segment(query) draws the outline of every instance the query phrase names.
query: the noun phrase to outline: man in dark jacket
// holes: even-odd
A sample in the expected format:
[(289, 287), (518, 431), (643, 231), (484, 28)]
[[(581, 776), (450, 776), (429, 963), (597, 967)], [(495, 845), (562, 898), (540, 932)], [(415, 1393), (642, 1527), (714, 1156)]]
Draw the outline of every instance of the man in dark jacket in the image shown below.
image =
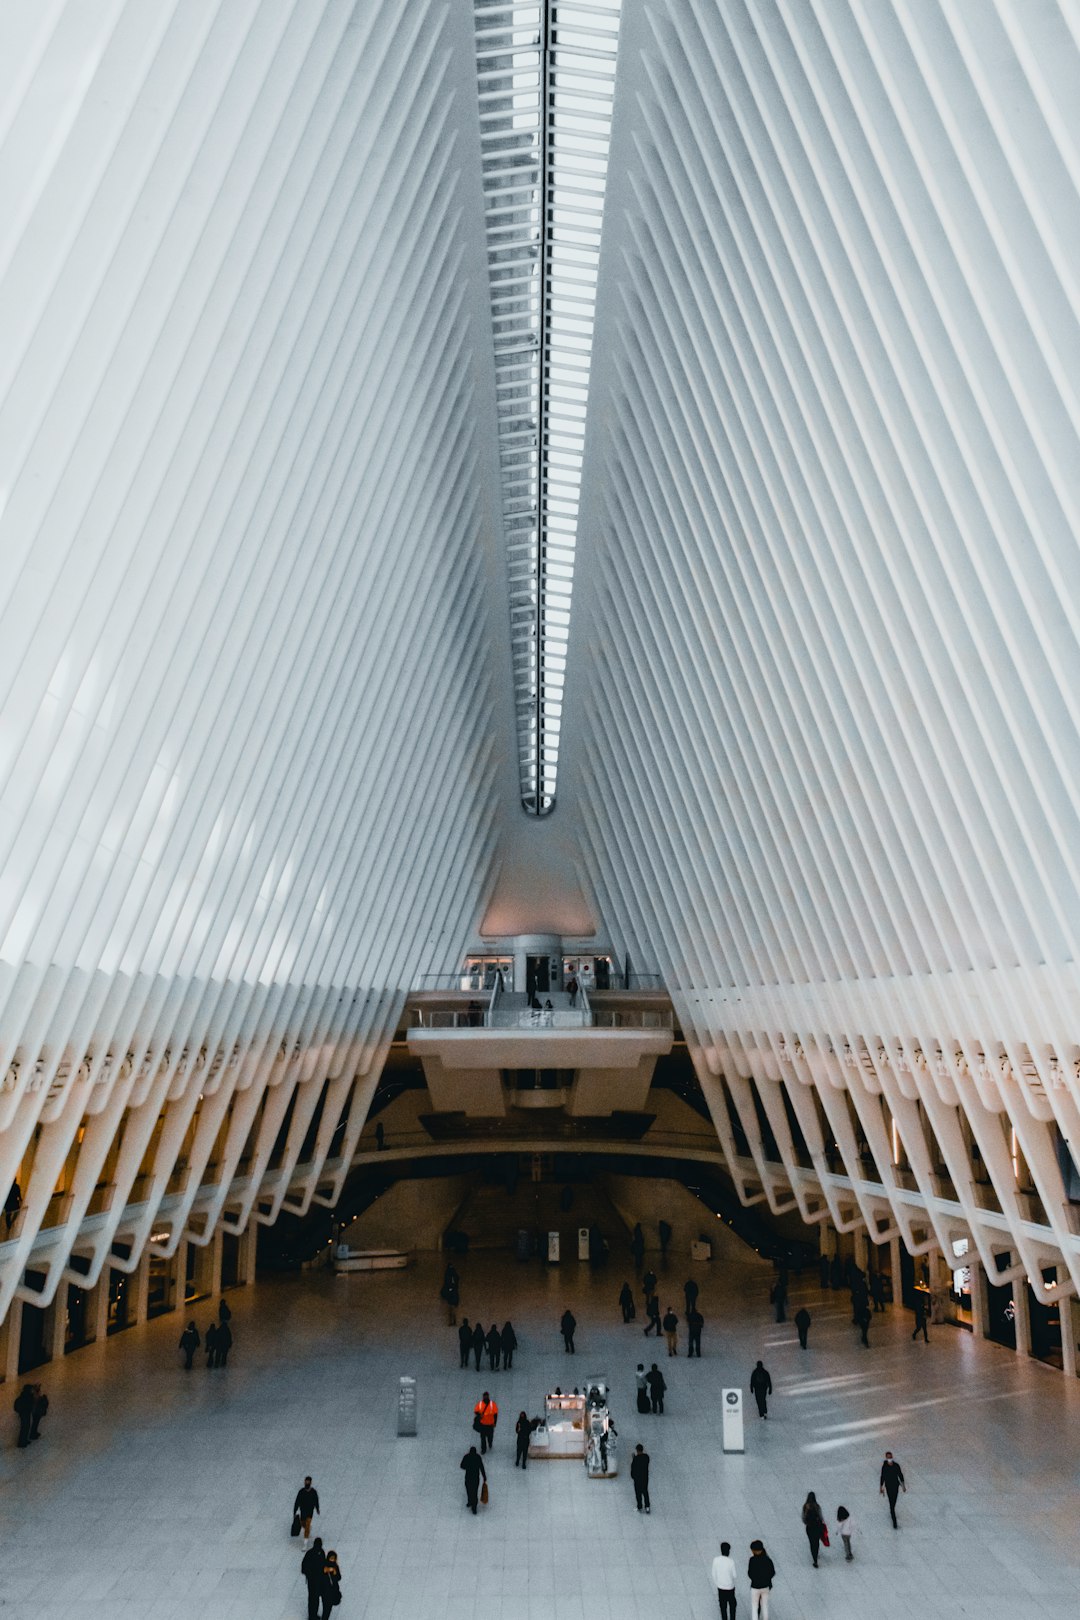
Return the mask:
[(215, 1365), (222, 1368), (226, 1366), (228, 1356), (233, 1344), (233, 1337), (228, 1322), (223, 1320), (218, 1325), (215, 1344)]
[(654, 1292), (648, 1295), (646, 1299), (646, 1311), (648, 1318), (648, 1324), (643, 1331), (645, 1336), (649, 1336), (650, 1332), (655, 1332), (655, 1336), (659, 1338), (661, 1331), (661, 1323), (659, 1301), (658, 1295)]
[(484, 1352), (486, 1335), (479, 1319), (473, 1328), (472, 1345), (475, 1358), (475, 1371), (481, 1371), (481, 1360)]
[(662, 1415), (664, 1411), (664, 1397), (666, 1390), (666, 1381), (654, 1362), (646, 1376), (649, 1388), (651, 1407), (651, 1413)]
[(807, 1339), (811, 1321), (811, 1315), (803, 1305), (796, 1314), (794, 1320), (798, 1334), (800, 1346), (803, 1350), (807, 1350)]
[(696, 1280), (692, 1278), (686, 1281), (684, 1285), (684, 1293), (687, 1316), (694, 1309), (699, 1293), (699, 1286)]
[(898, 1494), (901, 1489), (906, 1493), (906, 1484), (902, 1468), (895, 1460), (892, 1453), (887, 1451), (882, 1465), (879, 1482), (879, 1493), (888, 1497), (892, 1526), (897, 1529), (896, 1505)]
[(767, 1593), (771, 1589), (776, 1570), (760, 1539), (751, 1542), (751, 1554), (748, 1564), (748, 1575), (751, 1591), (751, 1615), (754, 1620), (760, 1615), (762, 1620), (768, 1620), (768, 1602)]
[(299, 1515), (302, 1535), (306, 1546), (310, 1538), (313, 1515), (321, 1512), (317, 1490), (313, 1488), (311, 1476), (306, 1476), (302, 1486), (298, 1491), (294, 1503), (293, 1511), (294, 1517)]
[(704, 1322), (703, 1316), (697, 1309), (695, 1304), (688, 1314), (687, 1322), (688, 1332), (688, 1358), (696, 1355), (699, 1360), (701, 1356), (701, 1333)]
[(501, 1354), (501, 1334), (496, 1324), (493, 1323), (486, 1337), (486, 1346), (489, 1362), (489, 1370), (494, 1371), (499, 1369)]
[(619, 1303), (621, 1307), (623, 1323), (628, 1323), (633, 1320), (636, 1313), (633, 1296), (629, 1282), (625, 1280), (619, 1295)]
[(649, 1490), (649, 1479), (650, 1457), (639, 1442), (636, 1447), (630, 1470), (635, 1493), (636, 1507), (638, 1511), (644, 1510), (646, 1514), (651, 1513)]
[(460, 1366), (463, 1370), (468, 1368), (470, 1354), (473, 1342), (473, 1330), (469, 1324), (468, 1318), (464, 1317), (458, 1331), (460, 1358)]
[(311, 1547), (304, 1555), (301, 1562), (301, 1572), (307, 1585), (307, 1612), (308, 1620), (318, 1620), (319, 1605), (324, 1561), (323, 1543), (321, 1537), (315, 1537)]
[(751, 1391), (755, 1398), (760, 1418), (766, 1419), (768, 1415), (767, 1408), (767, 1397), (772, 1394), (772, 1385), (770, 1376), (762, 1361), (758, 1360), (750, 1378), (749, 1385)]
[(501, 1337), (501, 1345), (503, 1366), (506, 1371), (512, 1368), (513, 1355), (518, 1345), (516, 1334), (509, 1320), (503, 1326)]
[(190, 1321), (181, 1336), (178, 1347), (184, 1352), (185, 1358), (184, 1366), (186, 1370), (191, 1370), (193, 1363), (193, 1357), (201, 1342), (201, 1338), (194, 1321)]
[(915, 1327), (911, 1335), (913, 1342), (921, 1332), (924, 1342), (928, 1343), (927, 1318), (927, 1304), (923, 1291), (916, 1291), (914, 1306)]
[(574, 1338), (576, 1327), (576, 1320), (568, 1308), (563, 1314), (560, 1324), (560, 1328), (564, 1341), (564, 1348), (566, 1353), (575, 1353)]
[(219, 1328), (215, 1322), (211, 1322), (207, 1328), (204, 1341), (204, 1346), (206, 1354), (206, 1365), (208, 1369), (216, 1366), (216, 1357), (217, 1339)]
[(467, 1504), (473, 1514), (477, 1513), (481, 1477), (486, 1483), (486, 1472), (481, 1457), (477, 1452), (475, 1446), (471, 1446), (468, 1453), (461, 1459), (460, 1467), (465, 1473), (465, 1485), (467, 1497)]
[(652, 1294), (657, 1284), (657, 1278), (655, 1272), (650, 1268), (644, 1275), (642, 1281), (643, 1292), (648, 1302), (648, 1296)]
[(33, 1386), (28, 1384), (23, 1387), (13, 1404), (13, 1408), (19, 1419), (19, 1431), (17, 1443), (19, 1448), (25, 1448), (29, 1445), (31, 1424), (33, 1417), (35, 1397)]

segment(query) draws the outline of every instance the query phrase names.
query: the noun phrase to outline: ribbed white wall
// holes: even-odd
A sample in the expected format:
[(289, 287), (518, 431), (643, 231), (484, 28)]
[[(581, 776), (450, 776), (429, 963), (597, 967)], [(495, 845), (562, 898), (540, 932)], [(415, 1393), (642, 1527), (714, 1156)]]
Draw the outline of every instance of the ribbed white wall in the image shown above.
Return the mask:
[[(292, 1208), (335, 1196), (405, 991), (419, 972), (456, 966), (495, 876), (496, 803), (515, 802), (513, 711), (497, 486), (491, 323), (486, 292), (472, 9), (442, 0), (99, 0), (10, 0), (0, 10), (0, 760), (0, 1183), (21, 1176), (25, 1212), (0, 1257), (0, 1315), (14, 1292), (49, 1299), (63, 1276), (83, 1214), (99, 1215), (78, 1240), (94, 1278), (119, 1236), (135, 1264), (152, 1229), (160, 1250), (277, 1213), (326, 1080), (331, 1081), (315, 1150), (289, 1195)], [(48, 1272), (43, 1295), (22, 1287), (23, 1266), (43, 1225), (57, 1241), (33, 1261)], [(285, 1158), (269, 1177), (270, 1149), (296, 1095)]]
[[(602, 914), (639, 965), (659, 958), (731, 1145), (717, 1074), (727, 1074), (771, 1201), (830, 1213), (802, 1184), (776, 1082), (783, 1080), (838, 1223), (901, 1231), (914, 1249), (970, 1232), (987, 1264), (1004, 1251), (1042, 1287), (1039, 1265), (1068, 1263), (1069, 1288), (1080, 1286), (1080, 1250), (1055, 1157), (1052, 1120), (1080, 1152), (1080, 973), (1080, 549), (1080, 124), (1080, 11), (1055, 0), (738, 0), (711, 7), (654, 0), (624, 9), (583, 493), (563, 791), (581, 820), (584, 864)], [(746, 1076), (758, 1080), (786, 1166), (765, 1165)], [(965, 1132), (976, 1139), (1001, 1209), (982, 1209), (969, 1168)], [(1011, 1159), (1010, 1120), (1043, 1209), (1023, 1197)], [(896, 1120), (915, 1182), (893, 1171), (886, 1121)], [(887, 1198), (859, 1165), (855, 1124), (871, 1145)], [(850, 1179), (828, 1175), (822, 1137), (837, 1135)], [(943, 1160), (957, 1197), (940, 1199), (933, 1169)]]

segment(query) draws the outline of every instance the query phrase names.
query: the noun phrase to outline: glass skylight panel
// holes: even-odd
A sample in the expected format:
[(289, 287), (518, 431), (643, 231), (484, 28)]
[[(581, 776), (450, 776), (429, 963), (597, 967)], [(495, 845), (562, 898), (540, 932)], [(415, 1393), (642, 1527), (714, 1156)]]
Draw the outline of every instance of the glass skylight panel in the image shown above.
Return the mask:
[(521, 793), (525, 810), (543, 816), (554, 804), (600, 241), (621, 0), (476, 0), (475, 19), (489, 281), (493, 315), (504, 525), (506, 531)]

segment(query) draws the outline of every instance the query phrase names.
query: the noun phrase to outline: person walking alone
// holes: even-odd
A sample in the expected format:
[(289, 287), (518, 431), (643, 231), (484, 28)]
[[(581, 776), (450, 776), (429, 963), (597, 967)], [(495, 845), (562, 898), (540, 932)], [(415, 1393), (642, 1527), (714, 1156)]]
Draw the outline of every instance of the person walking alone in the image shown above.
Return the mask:
[(804, 1350), (808, 1349), (807, 1342), (809, 1329), (811, 1325), (811, 1315), (803, 1305), (795, 1315), (794, 1322), (797, 1329), (800, 1347)]
[(818, 1568), (819, 1549), (825, 1537), (825, 1530), (822, 1513), (814, 1492), (809, 1492), (802, 1509), (802, 1521), (810, 1549), (813, 1567)]
[(493, 1323), (486, 1337), (486, 1346), (489, 1362), (489, 1370), (493, 1372), (499, 1369), (502, 1345), (500, 1329)]
[(318, 1494), (313, 1485), (311, 1476), (306, 1476), (294, 1500), (293, 1513), (294, 1518), (299, 1517), (300, 1523), (300, 1530), (305, 1546), (309, 1543), (313, 1516), (321, 1512)]
[(467, 1505), (473, 1514), (477, 1514), (477, 1505), (479, 1497), (481, 1478), (486, 1482), (486, 1471), (481, 1457), (477, 1452), (475, 1446), (471, 1446), (468, 1452), (461, 1460), (460, 1467), (465, 1473), (465, 1484)]
[(855, 1534), (856, 1526), (855, 1521), (845, 1506), (839, 1506), (837, 1510), (837, 1529), (842, 1539), (845, 1551), (845, 1561), (853, 1561), (852, 1540)]
[(304, 1553), (301, 1563), (301, 1573), (305, 1580), (307, 1589), (307, 1620), (319, 1620), (319, 1611), (325, 1556), (321, 1537), (316, 1537), (310, 1549)]
[(576, 1327), (576, 1320), (568, 1307), (564, 1312), (560, 1322), (560, 1329), (564, 1342), (564, 1353), (575, 1353), (574, 1338)]
[(518, 1346), (517, 1336), (509, 1319), (504, 1325), (501, 1334), (501, 1343), (503, 1366), (506, 1371), (512, 1369), (513, 1355)]
[(735, 1591), (736, 1569), (734, 1561), (730, 1555), (730, 1542), (721, 1542), (720, 1554), (712, 1562), (712, 1580), (718, 1591), (719, 1609), (721, 1620), (735, 1620), (736, 1612), (736, 1595)]
[(184, 1330), (179, 1341), (179, 1348), (185, 1355), (184, 1370), (191, 1370), (193, 1363), (193, 1357), (200, 1345), (201, 1339), (194, 1321), (190, 1321)]
[(527, 1468), (528, 1451), (532, 1432), (532, 1423), (523, 1409), (519, 1415), (515, 1428), (516, 1445), (515, 1454), (515, 1467)]
[(663, 1318), (663, 1327), (667, 1344), (668, 1357), (677, 1356), (677, 1338), (678, 1318), (670, 1304)]
[(927, 1319), (928, 1307), (922, 1291), (917, 1291), (915, 1296), (914, 1311), (915, 1326), (911, 1336), (912, 1341), (916, 1340), (921, 1332), (925, 1343), (928, 1343)]
[(748, 1565), (748, 1574), (751, 1592), (751, 1620), (768, 1620), (768, 1598), (776, 1572), (775, 1567), (761, 1540), (753, 1540), (751, 1544), (751, 1554)]
[(624, 1281), (619, 1297), (619, 1303), (621, 1307), (623, 1323), (627, 1324), (635, 1319), (636, 1311), (632, 1290), (628, 1281)]
[(687, 1321), (688, 1333), (688, 1359), (695, 1356), (699, 1359), (701, 1358), (701, 1333), (704, 1323), (704, 1319), (695, 1304), (689, 1313)]
[(658, 1295), (652, 1293), (647, 1296), (646, 1303), (646, 1311), (648, 1318), (648, 1324), (643, 1331), (645, 1336), (649, 1336), (650, 1332), (655, 1332), (655, 1336), (659, 1338), (661, 1331), (661, 1322)]
[(497, 1404), (490, 1397), (489, 1393), (485, 1390), (474, 1408), (474, 1429), (481, 1437), (481, 1456), (492, 1448), (494, 1435), (498, 1414)]
[(772, 1394), (773, 1388), (770, 1375), (760, 1359), (758, 1360), (750, 1378), (749, 1387), (756, 1400), (759, 1418), (766, 1419), (768, 1415), (767, 1404), (767, 1397)]
[(645, 1273), (642, 1279), (643, 1293), (648, 1303), (648, 1296), (655, 1290), (657, 1283), (657, 1276), (651, 1268)]
[(650, 1514), (651, 1510), (649, 1491), (649, 1479), (650, 1459), (649, 1454), (644, 1451), (643, 1445), (639, 1443), (636, 1447), (630, 1470), (635, 1496), (637, 1510)]
[(458, 1330), (460, 1360), (459, 1364), (462, 1369), (468, 1368), (473, 1339), (473, 1330), (470, 1326), (467, 1316), (463, 1318)]
[(481, 1368), (481, 1363), (486, 1341), (485, 1332), (479, 1319), (474, 1325), (472, 1339), (472, 1346), (475, 1358), (475, 1370), (479, 1372)]
[(881, 1467), (879, 1486), (879, 1494), (888, 1496), (891, 1520), (893, 1528), (899, 1528), (896, 1513), (897, 1496), (902, 1489), (906, 1495), (906, 1484), (902, 1468), (895, 1460), (891, 1451), (887, 1451)]
[(653, 1363), (647, 1377), (650, 1395), (651, 1413), (663, 1415), (664, 1411), (664, 1397), (666, 1390), (666, 1382), (657, 1367), (656, 1363)]

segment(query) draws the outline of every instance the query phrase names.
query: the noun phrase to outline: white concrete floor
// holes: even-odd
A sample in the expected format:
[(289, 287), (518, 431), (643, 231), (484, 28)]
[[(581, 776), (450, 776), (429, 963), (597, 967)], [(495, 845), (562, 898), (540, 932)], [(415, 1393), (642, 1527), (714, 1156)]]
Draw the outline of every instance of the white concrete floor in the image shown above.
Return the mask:
[[(0, 1464), (0, 1609), (13, 1620), (302, 1620), (306, 1610), (289, 1523), (292, 1499), (305, 1471), (313, 1474), (324, 1506), (319, 1528), (344, 1567), (342, 1620), (690, 1620), (718, 1613), (708, 1567), (722, 1537), (731, 1540), (740, 1572), (740, 1614), (750, 1613), (744, 1570), (751, 1537), (762, 1536), (778, 1566), (772, 1620), (978, 1616), (985, 1620), (1040, 1620), (1080, 1613), (1080, 1548), (1075, 1533), (1080, 1390), (1052, 1371), (953, 1329), (931, 1329), (931, 1345), (912, 1344), (906, 1312), (874, 1317), (871, 1352), (862, 1350), (841, 1297), (795, 1287), (815, 1317), (809, 1353), (800, 1353), (793, 1328), (771, 1324), (763, 1272), (696, 1266), (706, 1327), (702, 1362), (670, 1361), (618, 1312), (621, 1266), (595, 1277), (573, 1262), (554, 1272), (482, 1255), (463, 1262), (462, 1311), (514, 1322), (521, 1344), (512, 1374), (460, 1372), (456, 1336), (437, 1297), (442, 1264), (431, 1256), (410, 1272), (338, 1279), (322, 1274), (263, 1282), (232, 1294), (236, 1346), (227, 1371), (183, 1373), (175, 1347), (182, 1323), (173, 1315), (40, 1371), (53, 1402), (40, 1442), (21, 1453), (14, 1448), (14, 1415)], [(579, 1463), (534, 1463), (525, 1476), (513, 1468), (512, 1424), (520, 1408), (539, 1414), (545, 1389), (595, 1371), (611, 1376), (625, 1472), (615, 1482), (588, 1482)], [(503, 1414), (490, 1470), (491, 1505), (475, 1519), (465, 1510), (459, 1461), (471, 1440), (471, 1406), (490, 1381)], [(721, 1454), (720, 1387), (745, 1379), (761, 1353), (777, 1385), (768, 1424), (749, 1416), (745, 1458)], [(808, 1488), (821, 1498), (831, 1527), (841, 1500), (859, 1519), (856, 1562), (846, 1566), (838, 1542), (812, 1570), (799, 1515)], [(633, 1406), (633, 1367), (648, 1349), (670, 1382), (666, 1416), (638, 1419)], [(909, 1478), (899, 1532), (892, 1532), (876, 1478), (885, 1447), (895, 1450)], [(637, 1515), (625, 1463), (638, 1437), (652, 1454), (652, 1516)], [(419, 1377), (419, 1438), (395, 1438), (396, 1378), (404, 1371)], [(568, 1302), (579, 1319), (577, 1359), (563, 1355), (556, 1322)], [(674, 1259), (660, 1287), (681, 1315), (686, 1262)]]

